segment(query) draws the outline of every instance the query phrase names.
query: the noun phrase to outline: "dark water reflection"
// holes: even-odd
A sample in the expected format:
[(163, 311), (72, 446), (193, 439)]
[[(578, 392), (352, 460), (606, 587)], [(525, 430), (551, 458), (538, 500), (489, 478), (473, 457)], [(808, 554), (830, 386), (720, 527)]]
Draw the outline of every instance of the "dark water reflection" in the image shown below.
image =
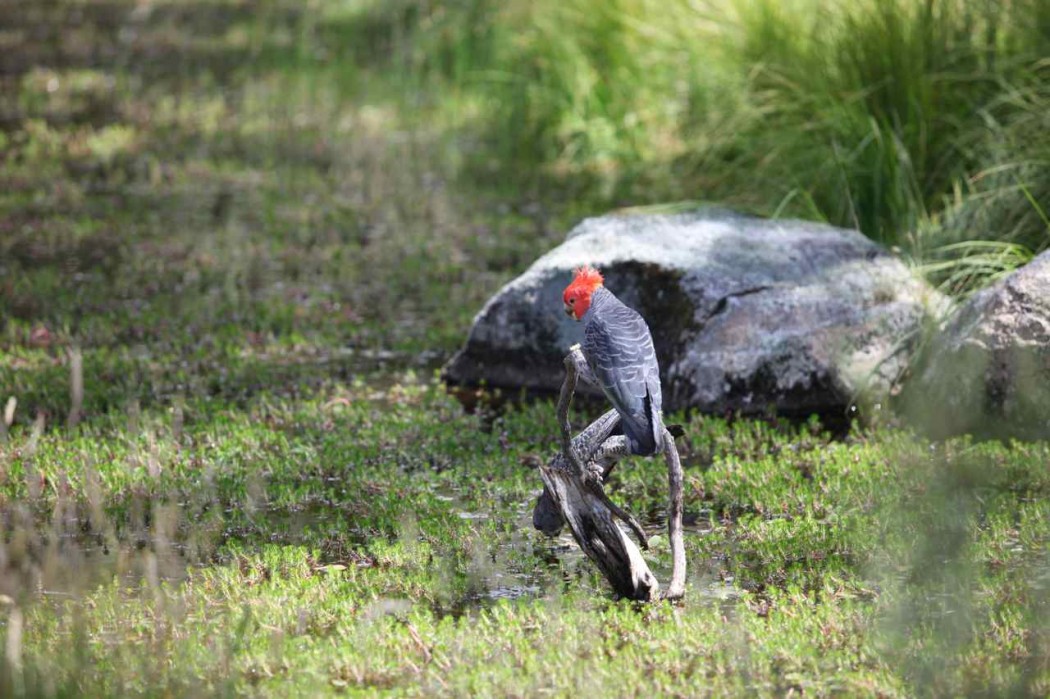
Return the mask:
[[(75, 599), (115, 581), (131, 595), (179, 585), (188, 578), (191, 568), (226, 563), (231, 556), (227, 543), (293, 545), (306, 545), (321, 550), (322, 563), (357, 561), (368, 544), (368, 534), (346, 527), (350, 515), (337, 503), (313, 502), (290, 507), (266, 507), (247, 514), (212, 502), (170, 502), (142, 497), (133, 500), (119, 518), (110, 518), (87, 504), (59, 500), (49, 512), (26, 502), (0, 507), (0, 595), (21, 606), (49, 600)], [(567, 532), (553, 539), (542, 536), (531, 529), (531, 500), (510, 511), (473, 511), (453, 492), (441, 496), (454, 516), (480, 523), (496, 518), (511, 518), (495, 541), (479, 541), (478, 554), (459, 570), (444, 571), (460, 582), (432, 607), (437, 614), (473, 614), (501, 601), (555, 596), (572, 584), (593, 586), (597, 595), (609, 595), (594, 569)], [(737, 594), (723, 582), (708, 584), (702, 562), (690, 561), (691, 595), (724, 600)], [(713, 525), (710, 513), (698, 512), (686, 515), (686, 537), (703, 536)], [(666, 537), (665, 520), (657, 512), (645, 522), (648, 535)], [(662, 556), (648, 558), (654, 573), (664, 582), (671, 576)], [(327, 541), (341, 542), (333, 549)]]

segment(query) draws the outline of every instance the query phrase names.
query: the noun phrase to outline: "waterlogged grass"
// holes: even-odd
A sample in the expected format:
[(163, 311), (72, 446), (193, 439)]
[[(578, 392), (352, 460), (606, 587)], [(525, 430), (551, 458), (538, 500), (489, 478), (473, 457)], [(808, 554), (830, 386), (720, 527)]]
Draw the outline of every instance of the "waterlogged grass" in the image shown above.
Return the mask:
[[(685, 421), (686, 495), (689, 595), (685, 604), (644, 607), (613, 600), (605, 584), (565, 537), (550, 541), (530, 529), (529, 513), (540, 480), (530, 465), (555, 449), (552, 405), (542, 402), (491, 416), (468, 416), (429, 379), (407, 374), (381, 385), (336, 383), (300, 400), (266, 398), (249, 407), (215, 410), (199, 421), (194, 410), (113, 414), (72, 431), (14, 429), (4, 455), (6, 689), (44, 695), (251, 693), (279, 696), (350, 690), (485, 695), (560, 693), (781, 694), (792, 689), (816, 693), (1044, 695), (1050, 686), (1047, 649), (1050, 519), (1048, 445), (974, 445), (964, 440), (933, 446), (893, 428), (855, 433), (836, 441), (813, 424), (796, 427), (698, 417)], [(617, 470), (610, 491), (639, 514), (658, 515), (665, 506), (665, 472), (656, 462), (636, 459)], [(666, 579), (670, 563), (666, 540), (654, 522), (650, 564)]]
[[(950, 263), (969, 242), (930, 258), (929, 272), (955, 290), (969, 289), (1041, 247), (1031, 213), (1043, 211), (1040, 124), (1045, 96), (1025, 58), (1039, 52), (1040, 2), (1021, 24), (1009, 13), (990, 40), (925, 33), (918, 9), (892, 21), (865, 4), (823, 38), (780, 31), (814, 20), (757, 2), (726, 26), (723, 3), (609, 3), (240, 2), (228, 0), (0, 2), (0, 174), (0, 696), (619, 695), (1047, 695), (1050, 691), (1050, 445), (929, 443), (890, 423), (832, 437), (817, 422), (795, 425), (682, 416), (689, 581), (685, 604), (638, 606), (618, 600), (567, 536), (548, 541), (530, 528), (540, 463), (557, 445), (553, 406), (543, 401), (466, 415), (433, 378), (488, 295), (553, 243), (580, 212), (665, 199), (718, 197), (758, 210), (841, 219), (847, 203), (867, 232), (890, 240), (953, 185), (952, 231), (1006, 226), (1015, 247), (996, 247), (970, 270)], [(967, 140), (969, 120), (946, 132), (932, 97), (973, 54), (923, 55), (923, 47), (964, 47), (989, 40), (979, 66), (994, 104), (976, 117), (1002, 138)], [(609, 493), (647, 523), (652, 539), (648, 564), (667, 581), (666, 472), (657, 461), (634, 459), (615, 470)], [(878, 58), (919, 54), (930, 82), (890, 65), (907, 89), (885, 90)], [(830, 66), (849, 20), (883, 33)], [(948, 27), (966, 14), (946, 4)], [(941, 161), (963, 148), (965, 166)]]

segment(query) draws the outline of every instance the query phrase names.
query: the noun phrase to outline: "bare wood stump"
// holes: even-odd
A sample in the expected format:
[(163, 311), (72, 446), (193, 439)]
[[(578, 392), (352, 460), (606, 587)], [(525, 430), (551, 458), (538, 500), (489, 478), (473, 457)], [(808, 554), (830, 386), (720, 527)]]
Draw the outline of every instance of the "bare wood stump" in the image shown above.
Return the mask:
[[(620, 420), (615, 410), (608, 412), (589, 426), (577, 437), (571, 439), (568, 412), (578, 380), (594, 381), (578, 346), (574, 346), (565, 358), (566, 376), (558, 402), (558, 417), (562, 430), (562, 450), (540, 469), (545, 490), (534, 510), (533, 525), (549, 534), (555, 533), (566, 522), (581, 549), (599, 568), (619, 595), (636, 600), (650, 601), (659, 598), (659, 583), (646, 564), (638, 548), (615, 521), (619, 518), (632, 529), (645, 549), (649, 546), (644, 532), (636, 520), (612, 502), (604, 492), (602, 482), (622, 454), (622, 437), (609, 437)], [(668, 466), (670, 498), (668, 532), (672, 553), (672, 579), (663, 599), (678, 599), (684, 596), (686, 565), (682, 527), (683, 490), (683, 474), (673, 435), (664, 429), (664, 456)]]
[(585, 488), (566, 469), (545, 466), (540, 468), (543, 482), (560, 508), (575, 539), (583, 551), (599, 568), (618, 595), (635, 600), (650, 601), (659, 597), (659, 583), (645, 562), (638, 548), (620, 528), (605, 505)]
[(562, 454), (556, 454), (546, 466), (540, 466), (540, 474), (545, 486), (581, 549), (598, 567), (619, 595), (634, 600), (649, 601), (657, 599), (659, 594), (659, 583), (645, 562), (639, 549), (616, 522), (617, 518), (600, 484), (583, 482), (570, 467)]

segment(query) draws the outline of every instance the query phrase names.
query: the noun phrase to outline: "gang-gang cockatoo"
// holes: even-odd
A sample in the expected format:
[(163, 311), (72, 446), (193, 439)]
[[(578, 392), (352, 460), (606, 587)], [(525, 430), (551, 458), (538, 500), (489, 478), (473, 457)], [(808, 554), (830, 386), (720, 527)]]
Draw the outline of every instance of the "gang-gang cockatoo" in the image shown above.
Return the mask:
[(563, 293), (565, 312), (576, 320), (584, 323), (584, 337), (581, 347), (582, 354), (604, 393), (619, 414), (629, 453), (639, 455), (654, 455), (663, 449), (662, 395), (657, 358), (649, 328), (639, 313), (624, 304), (604, 286), (604, 279), (597, 270), (585, 266), (575, 271), (575, 276)]

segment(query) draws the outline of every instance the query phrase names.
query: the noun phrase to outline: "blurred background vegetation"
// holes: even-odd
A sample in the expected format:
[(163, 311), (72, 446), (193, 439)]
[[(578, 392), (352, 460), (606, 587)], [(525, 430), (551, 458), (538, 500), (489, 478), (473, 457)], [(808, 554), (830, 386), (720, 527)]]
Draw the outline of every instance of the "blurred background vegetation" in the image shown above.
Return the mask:
[(69, 350), (83, 352), (85, 414), (205, 396), (244, 403), (263, 390), (296, 391), (385, 362), (433, 369), (459, 345), (476, 310), (503, 283), (556, 243), (579, 217), (625, 206), (715, 202), (766, 216), (797, 216), (856, 228), (897, 251), (943, 290), (961, 297), (1048, 248), (1050, 236), (1050, 0), (1011, 1), (651, 0), (308, 0), (0, 0), (0, 383), (23, 404), (15, 419), (28, 424), (39, 409), (55, 417), (68, 411)]
[[(1045, 248), (1050, 240), (1050, 152), (1047, 116), (1050, 99), (1050, 4), (1044, 0), (987, 2), (892, 0), (845, 3), (825, 0), (649, 0), (504, 2), (464, 0), (457, 2), (380, 2), (370, 10), (375, 42), (392, 46), (394, 61), (411, 80), (406, 95), (426, 95), (437, 109), (479, 150), (472, 165), (506, 183), (522, 181), (572, 193), (596, 207), (684, 199), (715, 200), (767, 215), (793, 215), (852, 227), (925, 263), (966, 258), (991, 270)], [(951, 274), (961, 268), (942, 266), (928, 270), (957, 293), (982, 280)]]
[(766, 216), (797, 216), (852, 227), (897, 250), (943, 290), (962, 296), (1026, 261), (1050, 244), (1050, 0), (970, 1), (576, 0), (263, 0), (3, 0), (0, 33), (0, 345), (10, 355), (0, 371), (29, 405), (55, 409), (67, 399), (15, 367), (64, 378), (52, 355), (61, 347), (81, 346), (95, 408), (188, 394), (249, 395), (261, 384), (291, 384), (281, 365), (325, 362), (321, 377), (346, 364), (334, 350), (394, 353), (432, 367), (454, 350), (484, 299), (561, 237), (582, 216), (620, 207), (688, 201), (716, 202)]

